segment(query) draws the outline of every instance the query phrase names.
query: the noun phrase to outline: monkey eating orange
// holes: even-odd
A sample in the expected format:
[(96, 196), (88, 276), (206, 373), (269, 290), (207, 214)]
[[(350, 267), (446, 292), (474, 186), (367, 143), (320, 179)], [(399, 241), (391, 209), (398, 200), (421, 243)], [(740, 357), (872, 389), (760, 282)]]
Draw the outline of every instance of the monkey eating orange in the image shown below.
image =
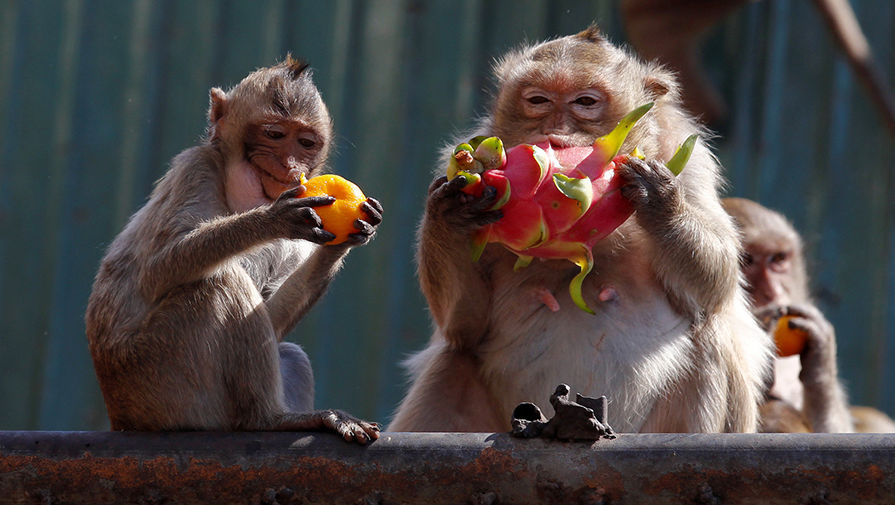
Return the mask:
[(773, 334), (777, 350), (778, 356), (785, 357), (800, 354), (803, 350), (807, 341), (807, 333), (802, 329), (790, 327), (789, 321), (791, 320), (791, 316), (783, 316), (778, 321)]
[(346, 241), (349, 235), (357, 231), (354, 225), (355, 220), (365, 218), (365, 213), (360, 206), (368, 199), (356, 184), (340, 176), (333, 174), (325, 174), (306, 179), (303, 173), (300, 179), (301, 184), (305, 186), (306, 190), (301, 196), (305, 197), (329, 195), (337, 200), (331, 204), (314, 208), (323, 223), (323, 228), (337, 237), (331, 241), (325, 245), (335, 245)]

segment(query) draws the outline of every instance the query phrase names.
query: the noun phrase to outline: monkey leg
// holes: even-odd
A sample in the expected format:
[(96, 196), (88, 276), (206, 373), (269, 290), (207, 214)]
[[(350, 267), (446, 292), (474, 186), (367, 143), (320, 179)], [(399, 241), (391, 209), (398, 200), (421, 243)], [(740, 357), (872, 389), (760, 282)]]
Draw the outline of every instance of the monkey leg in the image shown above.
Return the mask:
[(481, 375), (480, 364), (476, 357), (449, 348), (442, 344), (434, 344), (413, 358), (422, 363), (421, 372), (397, 411), (387, 431), (476, 432), (509, 431), (511, 418), (508, 414), (504, 420), (497, 412), (497, 401), (491, 394)]
[(299, 413), (313, 411), (314, 391), (314, 381), (312, 368), (309, 358), (299, 345), (287, 342), (279, 343), (280, 371), (283, 383), (284, 402), (289, 411)]

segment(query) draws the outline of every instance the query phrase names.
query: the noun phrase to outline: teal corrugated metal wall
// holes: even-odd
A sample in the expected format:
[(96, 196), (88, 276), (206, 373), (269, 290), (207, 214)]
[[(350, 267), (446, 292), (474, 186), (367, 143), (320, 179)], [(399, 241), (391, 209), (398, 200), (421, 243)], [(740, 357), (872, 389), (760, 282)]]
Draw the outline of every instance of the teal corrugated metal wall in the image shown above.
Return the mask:
[[(375, 242), (354, 252), (327, 295), (290, 337), (306, 347), (315, 365), (318, 405), (343, 408), (385, 423), (406, 386), (399, 362), (428, 339), (430, 321), (414, 275), (414, 235), (438, 146), (485, 110), (491, 59), (520, 42), (575, 32), (595, 19), (615, 41), (625, 42), (616, 3), (597, 1), (377, 0), (293, 1), (63, 0), (0, 1), (0, 388), (0, 429), (93, 429), (106, 427), (105, 412), (86, 348), (83, 315), (93, 276), (105, 247), (145, 198), (173, 155), (195, 142), (204, 131), (209, 87), (233, 85), (252, 69), (273, 63), (289, 51), (312, 62), (318, 84), (333, 113), (338, 140), (331, 165), (385, 204), (387, 215)], [(892, 193), (893, 141), (837, 53), (820, 18), (807, 0), (778, 0), (747, 5), (710, 33), (704, 51), (705, 62), (730, 107), (730, 122), (719, 127), (718, 152), (727, 168), (731, 194), (755, 198), (790, 215), (811, 243), (820, 301), (839, 332), (841, 370), (854, 400), (895, 412), (895, 367), (884, 366), (895, 354), (890, 343), (895, 323), (895, 261)], [(895, 2), (853, 2), (885, 73), (895, 74)]]

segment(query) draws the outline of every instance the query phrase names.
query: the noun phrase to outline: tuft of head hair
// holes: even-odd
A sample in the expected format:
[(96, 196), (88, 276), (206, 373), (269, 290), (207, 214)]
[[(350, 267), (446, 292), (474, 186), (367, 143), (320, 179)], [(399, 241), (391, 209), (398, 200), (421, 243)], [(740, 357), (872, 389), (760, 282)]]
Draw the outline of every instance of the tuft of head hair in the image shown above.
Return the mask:
[(276, 120), (280, 118), (291, 119), (297, 118), (309, 125), (313, 125), (323, 137), (329, 138), (332, 130), (331, 118), (320, 94), (313, 81), (312, 72), (307, 62), (287, 54), (284, 60), (271, 66), (257, 69), (245, 77), (235, 86), (226, 92), (216, 88), (211, 89), (211, 105), (209, 111), (209, 126), (207, 132), (207, 138), (214, 142), (219, 142), (224, 134), (222, 122), (230, 124), (228, 137), (230, 142), (237, 142), (242, 136), (242, 128), (253, 122)]
[(593, 23), (584, 30), (575, 35), (576, 38), (589, 42), (594, 43), (607, 42), (607, 39), (596, 24), (597, 23)]
[(286, 57), (281, 65), (285, 67), (292, 79), (297, 79), (309, 68), (309, 64), (305, 61), (301, 59), (296, 59), (289, 53), (287, 53)]
[(722, 199), (722, 204), (727, 212), (731, 215), (739, 228), (745, 245), (773, 243), (774, 244), (789, 244), (800, 250), (802, 246), (800, 236), (788, 219), (782, 214), (751, 200), (743, 198), (730, 197)]

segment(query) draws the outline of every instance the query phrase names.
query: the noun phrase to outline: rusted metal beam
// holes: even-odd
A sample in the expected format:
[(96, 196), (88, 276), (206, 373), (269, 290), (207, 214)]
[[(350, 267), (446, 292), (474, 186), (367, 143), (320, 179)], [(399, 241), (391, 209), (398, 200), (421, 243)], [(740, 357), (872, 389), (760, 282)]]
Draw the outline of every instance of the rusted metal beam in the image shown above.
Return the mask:
[(895, 435), (830, 435), (808, 434), (778, 435), (620, 435), (614, 440), (583, 443), (514, 439), (505, 434), (431, 434), (387, 433), (370, 446), (351, 445), (333, 435), (318, 433), (198, 433), (0, 432), (0, 503), (83, 504), (112, 503), (166, 504), (233, 503), (269, 504), (306, 503), (347, 504), (517, 504), (540, 503), (575, 504), (680, 504), (758, 504), (895, 503)]

